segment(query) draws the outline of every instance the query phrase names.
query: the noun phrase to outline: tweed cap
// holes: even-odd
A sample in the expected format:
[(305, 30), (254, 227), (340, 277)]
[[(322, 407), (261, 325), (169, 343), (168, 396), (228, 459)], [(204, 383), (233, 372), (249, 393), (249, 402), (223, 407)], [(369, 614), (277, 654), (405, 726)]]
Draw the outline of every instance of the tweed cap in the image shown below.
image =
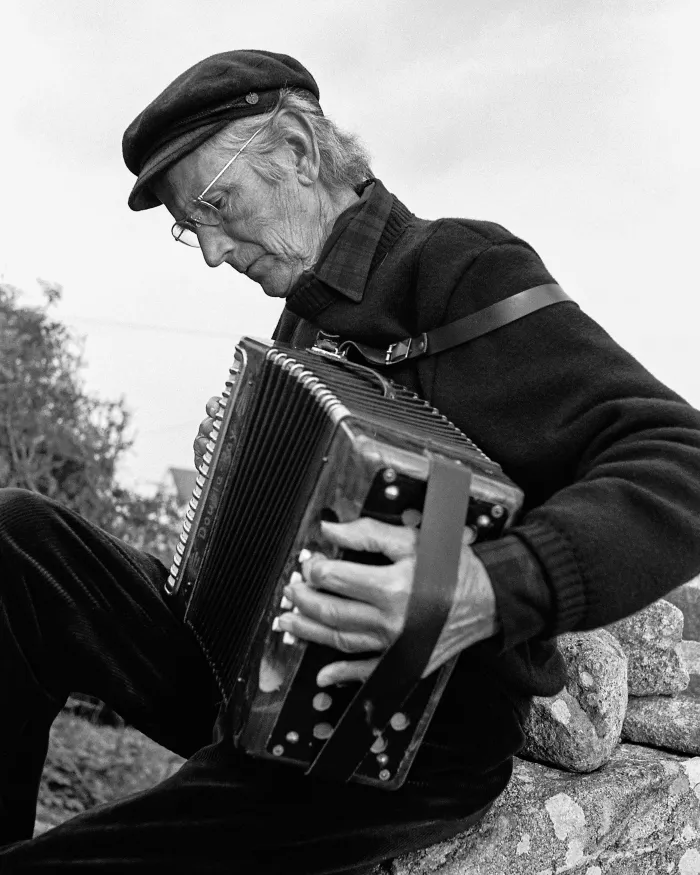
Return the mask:
[(213, 55), (197, 63), (178, 77), (136, 117), (126, 130), (122, 143), (124, 162), (138, 178), (129, 197), (129, 206), (136, 211), (158, 206), (160, 202), (148, 185), (153, 179), (186, 155), (193, 151), (233, 120), (267, 112), (275, 106), (281, 89), (286, 87), (306, 91), (318, 101), (320, 92), (314, 78), (299, 62), (288, 56), (260, 50), (237, 50)]

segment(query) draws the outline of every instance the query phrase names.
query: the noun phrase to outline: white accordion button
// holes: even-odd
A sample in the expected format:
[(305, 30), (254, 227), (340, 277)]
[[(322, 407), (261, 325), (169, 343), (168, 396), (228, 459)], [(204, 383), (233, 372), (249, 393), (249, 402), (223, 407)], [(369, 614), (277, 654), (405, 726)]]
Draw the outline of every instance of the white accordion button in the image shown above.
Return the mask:
[(330, 737), (333, 733), (333, 728), (331, 724), (327, 723), (320, 723), (315, 725), (314, 726), (312, 732), (313, 736), (318, 739), (326, 739)]
[(410, 721), (406, 714), (402, 712), (397, 712), (391, 717), (390, 722), (391, 727), (396, 731), (402, 731), (408, 727)]
[(332, 697), (327, 693), (317, 693), (313, 698), (312, 702), (314, 710), (319, 711), (324, 711), (329, 709), (332, 704)]

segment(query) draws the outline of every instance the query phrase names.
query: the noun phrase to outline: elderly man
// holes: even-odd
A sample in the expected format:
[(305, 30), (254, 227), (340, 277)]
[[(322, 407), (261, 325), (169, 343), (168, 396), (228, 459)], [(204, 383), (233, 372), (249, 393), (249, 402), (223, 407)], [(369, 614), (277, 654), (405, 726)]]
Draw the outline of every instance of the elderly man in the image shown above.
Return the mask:
[[(496, 542), (463, 545), (456, 596), (426, 672), (459, 653), (456, 668), (405, 785), (394, 792), (306, 777), (294, 768), (255, 760), (235, 749), (230, 738), (230, 718), (195, 642), (163, 596), (165, 568), (46, 499), (17, 491), (4, 492), (0, 506), (5, 696), (14, 709), (5, 719), (0, 780), (5, 848), (0, 854), (3, 871), (125, 871), (305, 873), (362, 872), (386, 859), (445, 838), (478, 821), (508, 783), (530, 696), (554, 694), (565, 682), (553, 637), (562, 632), (600, 627), (643, 607), (700, 571), (700, 415), (643, 369), (572, 303), (561, 301), (436, 355), (417, 355), (392, 366), (391, 377), (423, 395), (482, 446), (524, 490), (525, 504), (518, 524)], [(554, 283), (534, 249), (497, 225), (463, 219), (419, 220), (373, 176), (363, 149), (322, 114), (316, 83), (306, 69), (289, 57), (261, 51), (235, 51), (207, 58), (180, 76), (138, 116), (124, 135), (124, 160), (138, 177), (128, 203), (137, 210), (164, 205), (172, 215), (175, 240), (199, 248), (208, 266), (229, 265), (286, 302), (276, 337), (299, 347), (310, 346), (319, 329), (376, 349), (445, 326), (528, 289)], [(352, 664), (340, 655), (318, 678), (323, 685), (366, 676), (403, 628), (416, 553), (411, 531), (370, 521), (326, 527), (329, 540), (339, 545), (381, 553), (391, 561), (380, 572), (314, 554), (288, 592), (298, 611), (283, 615), (282, 627), (306, 640), (339, 643), (347, 653), (370, 651), (371, 658)], [(71, 689), (98, 695), (149, 736), (191, 758), (178, 774), (150, 792), (87, 813), (37, 839), (29, 840), (48, 727)], [(201, 457), (215, 407), (209, 406), (194, 449)]]

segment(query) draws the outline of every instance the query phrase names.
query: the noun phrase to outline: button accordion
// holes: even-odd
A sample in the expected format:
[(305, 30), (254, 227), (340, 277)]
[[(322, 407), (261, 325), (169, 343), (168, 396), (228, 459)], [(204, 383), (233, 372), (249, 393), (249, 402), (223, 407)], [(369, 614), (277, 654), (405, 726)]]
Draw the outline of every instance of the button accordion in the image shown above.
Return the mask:
[[(456, 660), (420, 679), (451, 605), (464, 526), (472, 527), (475, 541), (500, 537), (520, 507), (522, 494), (494, 463), (463, 433), (424, 400), (375, 371), (319, 349), (299, 350), (272, 342), (243, 337), (238, 346), (187, 512), (166, 588), (204, 652), (226, 703), (235, 745), (251, 756), (293, 764), (310, 774), (395, 788), (403, 783)], [(419, 529), (415, 579), (404, 630), (367, 682), (318, 688), (315, 677), (324, 665), (348, 656), (278, 631), (275, 619), (289, 608), (281, 590), (299, 570), (305, 550), (320, 551), (333, 557), (377, 564), (388, 561), (377, 555), (340, 551), (322, 539), (320, 520), (350, 521), (362, 516)]]

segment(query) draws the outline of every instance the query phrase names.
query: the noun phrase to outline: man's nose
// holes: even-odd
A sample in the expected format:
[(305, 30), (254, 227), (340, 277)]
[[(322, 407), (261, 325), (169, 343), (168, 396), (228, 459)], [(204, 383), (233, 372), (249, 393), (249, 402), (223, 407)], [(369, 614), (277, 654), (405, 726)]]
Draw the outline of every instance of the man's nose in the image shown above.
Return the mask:
[(222, 226), (199, 226), (197, 230), (200, 245), (203, 257), (207, 265), (212, 268), (217, 267), (225, 261), (228, 253), (235, 249), (235, 242), (224, 230)]

